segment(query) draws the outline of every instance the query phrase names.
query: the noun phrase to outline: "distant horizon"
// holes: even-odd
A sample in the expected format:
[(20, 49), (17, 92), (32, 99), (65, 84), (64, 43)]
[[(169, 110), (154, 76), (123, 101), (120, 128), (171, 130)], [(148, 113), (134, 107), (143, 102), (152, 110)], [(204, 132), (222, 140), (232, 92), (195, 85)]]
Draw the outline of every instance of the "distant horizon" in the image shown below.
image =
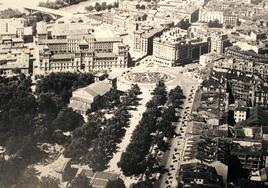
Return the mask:
[[(37, 5), (41, 2), (45, 2), (47, 0), (0, 0), (1, 1), (0, 4), (0, 10), (1, 10), (9, 8), (15, 8), (19, 10), (23, 10), (23, 6), (26, 5)], [(56, 1), (54, 0), (48, 0), (51, 1)]]

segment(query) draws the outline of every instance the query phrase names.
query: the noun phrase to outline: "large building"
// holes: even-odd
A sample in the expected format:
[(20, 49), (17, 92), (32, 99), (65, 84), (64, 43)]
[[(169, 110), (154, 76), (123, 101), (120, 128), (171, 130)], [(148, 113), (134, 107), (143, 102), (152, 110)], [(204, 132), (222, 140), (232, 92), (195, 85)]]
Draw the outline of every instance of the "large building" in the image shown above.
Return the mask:
[(230, 40), (228, 39), (228, 35), (226, 34), (220, 33), (222, 32), (219, 32), (211, 34), (211, 52), (224, 53), (225, 48), (231, 46)]
[(234, 140), (231, 149), (231, 155), (236, 156), (239, 160), (244, 169), (253, 170), (259, 170), (265, 166), (265, 157), (263, 151), (263, 143), (262, 145), (261, 141), (252, 141), (238, 140)]
[(217, 21), (220, 24), (231, 26), (235, 26), (238, 24), (239, 18), (239, 13), (235, 9), (234, 7), (239, 5), (237, 4), (232, 4), (232, 2), (223, 2), (225, 1), (220, 2), (212, 0), (212, 1), (209, 2), (204, 6), (199, 9), (199, 21), (208, 23), (209, 22), (213, 22)]
[(72, 24), (66, 26), (59, 29), (60, 31), (63, 29), (69, 29), (69, 31), (60, 32), (54, 28), (53, 32), (50, 35), (53, 37), (49, 39), (43, 39), (43, 35), (41, 35), (42, 39), (38, 41), (39, 45), (40, 53), (40, 74), (44, 74), (52, 72), (74, 72), (78, 71), (83, 72), (88, 72), (94, 70), (108, 70), (115, 67), (120, 68), (126, 68), (129, 64), (129, 47), (123, 43), (123, 40), (119, 37), (117, 37), (107, 32), (107, 38), (103, 37), (100, 32), (102, 28), (95, 28), (83, 26), (81, 30), (75, 29), (76, 25), (70, 25)]
[(232, 95), (234, 100), (240, 100), (245, 102), (250, 106), (254, 106), (259, 105), (263, 107), (267, 108), (268, 94), (268, 89), (267, 84), (262, 81), (258, 76), (247, 75), (238, 71), (234, 71), (236, 72), (231, 72), (227, 73), (228, 85), (231, 90)]
[(260, 170), (265, 167), (265, 163), (267, 154), (266, 143), (263, 141), (267, 139), (267, 127), (268, 125), (267, 112), (263, 110), (259, 107), (254, 107), (249, 109), (249, 117), (245, 120), (240, 122), (234, 126), (235, 138), (232, 145), (231, 150), (231, 155), (237, 156), (244, 169), (252, 170), (255, 171)]
[(164, 32), (160, 37), (156, 37), (153, 42), (153, 57), (155, 62), (163, 66), (177, 66), (183, 64), (188, 63), (195, 60), (198, 60), (201, 54), (208, 53), (209, 49), (209, 44), (207, 40), (205, 40), (198, 38), (192, 38), (190, 37), (188, 32), (180, 29), (178, 28), (173, 28), (169, 30)]
[(221, 72), (221, 70), (214, 69), (213, 73), (213, 77), (215, 77), (218, 81), (222, 80), (221, 82), (227, 83), (227, 86), (230, 93), (230, 98), (231, 102), (240, 101), (244, 102), (248, 106), (260, 106), (264, 108), (267, 108), (268, 94), (268, 88), (267, 83), (263, 81), (260, 77), (254, 74), (248, 74), (244, 72), (233, 70), (229, 70)]
[(218, 175), (216, 169), (212, 167), (205, 164), (199, 163), (185, 163), (187, 164), (182, 164), (181, 167), (178, 177), (180, 187), (211, 187), (218, 188), (223, 187), (223, 180), (222, 176)]
[(14, 38), (11, 36), (3, 36), (0, 40), (0, 75), (5, 77), (14, 76), (19, 74), (22, 73), (26, 75), (30, 75), (32, 73), (33, 65), (33, 58), (31, 54), (29, 49), (24, 45), (24, 40), (21, 38)]
[(86, 115), (86, 112), (90, 109), (92, 109), (92, 105), (98, 101), (96, 100), (101, 100), (102, 95), (103, 96), (112, 89), (116, 87), (116, 79), (106, 79), (104, 80), (95, 82), (95, 83), (89, 85), (89, 86), (82, 88), (80, 88), (76, 90), (72, 93), (72, 98), (71, 96), (69, 107), (70, 107), (74, 110), (83, 115)]
[(238, 123), (242, 121), (245, 121), (247, 119), (248, 115), (247, 108), (243, 107), (242, 105), (241, 107), (237, 107), (234, 111), (234, 119), (236, 123)]
[(5, 50), (0, 50), (0, 75), (3, 76), (8, 77), (17, 75), (21, 73), (25, 74), (26, 75), (30, 75), (32, 72), (32, 64), (30, 59), (30, 55), (29, 51), (25, 49), (24, 50), (20, 49), (22, 50), (15, 50), (17, 51), (11, 50), (13, 51)]
[(57, 54), (52, 54), (46, 46), (40, 54), (40, 69), (43, 73), (58, 72), (89, 72), (93, 70), (107, 70), (111, 69), (115, 67), (120, 68), (127, 68), (129, 60), (128, 53), (128, 47), (124, 45), (119, 43), (113, 50), (115, 51), (107, 52), (98, 52), (94, 50), (89, 49), (89, 45), (85, 42), (84, 44), (80, 43), (80, 51), (73, 53), (69, 53), (69, 52)]
[(9, 36), (13, 38), (18, 38), (16, 37), (22, 38), (24, 34), (24, 28), (26, 21), (24, 18), (12, 18), (8, 19), (0, 19), (0, 38), (1, 38), (5, 36)]
[(213, 10), (215, 9), (205, 8), (201, 8), (199, 11), (199, 21), (202, 22), (207, 22), (205, 23), (217, 21), (221, 24), (226, 25), (236, 26), (238, 22), (238, 16), (229, 11)]
[(136, 31), (134, 31), (134, 36), (133, 45), (132, 47), (134, 52), (137, 52), (143, 55), (152, 55), (153, 51), (153, 41), (154, 37), (158, 36), (162, 33), (163, 29), (164, 28), (155, 29), (157, 28), (147, 27), (142, 27), (142, 28)]

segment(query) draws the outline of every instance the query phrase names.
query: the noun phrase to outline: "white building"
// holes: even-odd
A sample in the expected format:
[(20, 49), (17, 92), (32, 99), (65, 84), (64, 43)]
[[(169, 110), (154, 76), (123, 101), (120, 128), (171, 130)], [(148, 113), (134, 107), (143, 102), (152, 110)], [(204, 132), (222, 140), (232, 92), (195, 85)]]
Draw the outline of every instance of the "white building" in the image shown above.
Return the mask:
[(220, 32), (218, 33), (212, 33), (211, 36), (211, 52), (223, 53), (225, 48), (231, 46), (231, 44), (227, 34), (224, 34)]
[(22, 38), (24, 34), (24, 28), (26, 20), (23, 18), (12, 18), (8, 19), (0, 19), (0, 37), (7, 36), (11, 36), (15, 38), (17, 37)]
[(223, 59), (225, 58), (221, 55), (215, 52), (211, 52), (211, 53), (201, 55), (199, 59), (200, 66), (201, 64), (203, 67), (210, 66), (208, 67), (213, 66), (214, 62), (218, 61), (222, 59)]
[(247, 118), (247, 109), (244, 107), (238, 107), (240, 108), (236, 108), (234, 112), (234, 118), (236, 123), (239, 123), (241, 121), (245, 121)]
[(98, 100), (97, 97), (101, 97), (111, 90), (111, 89), (115, 87), (116, 81), (115, 79), (104, 79), (106, 80), (99, 81), (89, 85), (89, 86), (82, 88), (80, 88), (76, 90), (72, 93), (72, 98), (71, 96), (69, 107), (70, 107), (74, 110), (83, 115), (86, 115), (87, 110), (91, 109), (91, 105)]
[(209, 48), (208, 41), (198, 38), (191, 38), (189, 35), (188, 31), (182, 30), (178, 28), (173, 28), (163, 33), (160, 37), (156, 37), (153, 42), (153, 57), (155, 62), (163, 66), (169, 66), (169, 67), (178, 65), (188, 63), (194, 60), (198, 60), (201, 54), (208, 53)]
[(215, 21), (217, 20), (220, 24), (227, 25), (236, 26), (238, 22), (238, 15), (234, 14), (230, 11), (224, 10), (220, 10), (208, 8), (200, 8), (199, 13), (199, 21), (202, 22), (206, 22), (206, 23)]

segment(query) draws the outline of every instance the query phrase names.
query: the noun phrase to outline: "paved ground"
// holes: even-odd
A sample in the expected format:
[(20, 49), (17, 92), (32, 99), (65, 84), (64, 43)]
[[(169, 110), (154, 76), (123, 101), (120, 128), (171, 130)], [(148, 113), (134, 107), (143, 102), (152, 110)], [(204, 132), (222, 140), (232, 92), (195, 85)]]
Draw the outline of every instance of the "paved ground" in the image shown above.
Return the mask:
[(184, 67), (178, 67), (170, 69), (170, 70), (174, 71), (178, 68), (178, 78), (172, 81), (174, 86), (176, 84), (181, 86), (186, 97), (185, 101), (178, 115), (182, 117), (178, 123), (177, 122), (176, 132), (179, 136), (169, 141), (171, 146), (169, 151), (165, 153), (163, 159), (162, 163), (166, 168), (169, 172), (162, 175), (161, 178), (156, 187), (163, 188), (173, 188), (177, 187), (178, 183), (176, 179), (176, 175), (178, 170), (180, 166), (180, 162), (183, 158), (184, 151), (186, 147), (187, 137), (187, 133), (191, 130), (190, 125), (187, 124), (188, 118), (190, 117), (190, 113), (194, 99), (195, 93), (201, 81), (193, 74), (187, 70), (198, 67), (198, 64), (194, 64), (192, 65), (188, 65)]
[(142, 94), (138, 96), (138, 97), (142, 99), (138, 102), (141, 103), (138, 105), (136, 110), (131, 110), (130, 113), (132, 116), (130, 119), (130, 126), (126, 129), (126, 133), (125, 136), (122, 141), (118, 146), (118, 148), (119, 148), (117, 152), (110, 161), (108, 171), (120, 172), (120, 170), (117, 165), (117, 163), (120, 160), (122, 152), (124, 152), (127, 146), (130, 142), (132, 134), (138, 124), (138, 123), (142, 116), (143, 112), (145, 112), (146, 108), (145, 106), (147, 102), (151, 99), (151, 96), (148, 89), (145, 87), (141, 87)]
[[(190, 109), (192, 106), (193, 96), (197, 87), (197, 85), (192, 85), (193, 91), (185, 91), (186, 97), (187, 97), (183, 106), (183, 109), (180, 111), (181, 121), (177, 123), (176, 132), (176, 133), (181, 135), (175, 138), (170, 141), (171, 148), (167, 153), (166, 151), (165, 156), (162, 163), (164, 164), (166, 168), (169, 172), (163, 175), (162, 176), (157, 187), (162, 188), (171, 188), (176, 187), (178, 183), (176, 179), (176, 175), (180, 165), (180, 160), (184, 159), (183, 158), (183, 154), (185, 149), (187, 138), (186, 134), (189, 130), (189, 126), (187, 125), (186, 118), (187, 120), (190, 114)], [(192, 97), (189, 96), (192, 95)]]

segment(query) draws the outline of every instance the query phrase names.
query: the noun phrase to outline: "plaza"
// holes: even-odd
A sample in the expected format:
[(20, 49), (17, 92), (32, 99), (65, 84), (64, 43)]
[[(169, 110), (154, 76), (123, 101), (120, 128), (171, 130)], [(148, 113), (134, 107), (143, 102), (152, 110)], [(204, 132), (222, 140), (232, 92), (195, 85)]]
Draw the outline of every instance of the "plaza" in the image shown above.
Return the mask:
[(174, 79), (174, 78), (167, 74), (159, 72), (132, 72), (127, 74), (126, 73), (125, 79), (129, 81), (131, 81), (137, 83), (143, 83), (154, 84), (161, 80), (166, 81), (164, 82)]

